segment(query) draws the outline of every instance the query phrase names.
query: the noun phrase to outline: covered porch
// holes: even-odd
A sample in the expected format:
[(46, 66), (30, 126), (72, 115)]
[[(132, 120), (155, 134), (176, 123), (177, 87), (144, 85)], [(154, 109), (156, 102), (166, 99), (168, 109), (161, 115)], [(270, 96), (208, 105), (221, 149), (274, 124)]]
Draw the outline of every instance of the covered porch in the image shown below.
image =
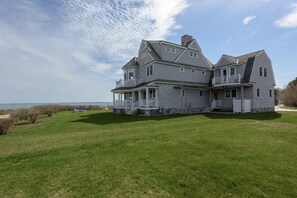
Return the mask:
[(212, 88), (209, 93), (210, 95), (210, 103), (211, 111), (231, 112), (236, 113), (247, 113), (251, 112), (252, 98), (252, 85), (250, 84), (241, 84), (239, 85), (232, 85), (221, 87)]
[(134, 111), (138, 109), (158, 109), (159, 107), (158, 91), (158, 87), (152, 86), (146, 86), (148, 87), (144, 87), (122, 90), (114, 90), (113, 93), (113, 108), (120, 109), (125, 109), (125, 113), (131, 113), (131, 111)]

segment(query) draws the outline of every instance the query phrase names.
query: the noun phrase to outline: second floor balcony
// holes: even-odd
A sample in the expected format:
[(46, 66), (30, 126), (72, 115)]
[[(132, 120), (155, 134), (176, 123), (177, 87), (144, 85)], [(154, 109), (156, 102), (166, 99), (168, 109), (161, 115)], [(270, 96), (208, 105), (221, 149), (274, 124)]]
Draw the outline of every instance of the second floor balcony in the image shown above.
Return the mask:
[(241, 80), (241, 74), (237, 74), (239, 75), (229, 76), (223, 76), (213, 77), (212, 81), (212, 85), (215, 86), (221, 85), (232, 84), (240, 84)]
[(124, 80), (120, 79), (122, 80), (116, 81), (116, 88), (125, 87), (133, 87), (137, 85), (140, 81), (139, 79), (130, 79)]

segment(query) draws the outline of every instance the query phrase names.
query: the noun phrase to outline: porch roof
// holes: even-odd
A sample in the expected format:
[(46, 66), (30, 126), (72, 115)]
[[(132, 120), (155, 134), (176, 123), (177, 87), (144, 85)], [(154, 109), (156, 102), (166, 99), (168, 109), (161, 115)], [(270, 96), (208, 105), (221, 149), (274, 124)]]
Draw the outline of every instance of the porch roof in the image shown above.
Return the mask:
[(253, 85), (252, 83), (246, 83), (242, 84), (242, 83), (240, 84), (223, 84), (215, 87), (211, 87), (210, 90), (218, 90), (232, 88), (247, 87), (249, 87)]

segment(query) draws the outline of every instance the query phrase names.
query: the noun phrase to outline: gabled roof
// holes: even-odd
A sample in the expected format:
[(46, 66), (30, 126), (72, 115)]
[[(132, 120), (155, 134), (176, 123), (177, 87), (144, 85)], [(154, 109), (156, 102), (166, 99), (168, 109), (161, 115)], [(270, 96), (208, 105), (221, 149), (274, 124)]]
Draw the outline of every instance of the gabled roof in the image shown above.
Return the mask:
[[(152, 40), (150, 41), (146, 41), (147, 46), (150, 50), (149, 49), (149, 54), (152, 56), (155, 61), (169, 62), (170, 64), (170, 61), (167, 61), (161, 58), (161, 57), (155, 49), (153, 44), (159, 43), (158, 44), (172, 45), (179, 48), (186, 50), (187, 49), (194, 49), (192, 48), (187, 47), (177, 44), (162, 40)], [(208, 68), (212, 68), (213, 66), (213, 64), (202, 54), (201, 49), (196, 49), (201, 52), (202, 57), (207, 65), (208, 65)], [(197, 40), (193, 39), (188, 43), (190, 44), (194, 43), (192, 42)], [(193, 65), (183, 64), (184, 65), (192, 66)], [(173, 62), (171, 62), (175, 64), (177, 63)], [(198, 44), (197, 44), (199, 48), (200, 48)], [(183, 54), (183, 53), (184, 52), (180, 53)], [(181, 64), (180, 62), (179, 64)]]
[(233, 63), (237, 63), (238, 58), (236, 57), (224, 54), (222, 56), (226, 58), (231, 62)]
[(216, 65), (218, 65), (218, 64), (223, 57), (230, 61), (231, 63), (236, 64), (241, 63), (245, 63), (247, 62), (249, 58), (253, 58), (257, 56), (259, 54), (265, 50), (260, 50), (258, 51), (252, 52), (247, 54), (241, 55), (236, 57), (234, 56), (223, 54), (219, 61), (218, 61)]
[(133, 57), (130, 61), (123, 66), (122, 69), (126, 67), (133, 66), (139, 66), (138, 61), (137, 63), (137, 58), (135, 57)]
[(240, 62), (245, 62), (250, 58), (257, 56), (259, 54), (265, 50), (260, 50), (258, 51), (242, 55), (237, 57), (239, 62), (242, 63)]

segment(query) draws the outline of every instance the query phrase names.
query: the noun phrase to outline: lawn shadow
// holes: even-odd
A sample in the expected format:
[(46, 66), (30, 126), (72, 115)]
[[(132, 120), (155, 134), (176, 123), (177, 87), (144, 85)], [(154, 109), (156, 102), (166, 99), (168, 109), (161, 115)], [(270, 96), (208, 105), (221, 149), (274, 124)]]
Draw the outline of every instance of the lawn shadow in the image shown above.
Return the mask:
[(101, 112), (99, 113), (95, 113), (86, 115), (82, 115), (80, 119), (72, 121), (70, 122), (80, 122), (92, 124), (103, 125), (121, 123), (137, 122), (140, 121), (153, 120), (157, 121), (171, 119), (181, 117), (190, 116), (194, 114), (182, 114), (153, 116), (135, 116), (123, 114), (114, 114), (111, 112)]
[(217, 113), (219, 114), (214, 113), (196, 114), (183, 114), (167, 115), (151, 116), (145, 117), (147, 116), (134, 116), (123, 114), (114, 114), (111, 112), (98, 112), (100, 113), (95, 113), (81, 116), (80, 119), (72, 121), (70, 122), (79, 122), (92, 124), (103, 125), (122, 123), (136, 122), (141, 121), (151, 120), (158, 121), (172, 119), (181, 117), (199, 115), (203, 115), (211, 119), (242, 119), (265, 120), (272, 120), (277, 119), (281, 117), (281, 114), (280, 114), (276, 112), (262, 113), (246, 114), (227, 114)]
[(265, 112), (263, 113), (257, 113), (239, 114), (232, 114), (214, 113), (206, 113), (205, 116), (212, 119), (243, 119), (260, 120), (274, 120), (279, 118), (283, 115), (277, 112)]

